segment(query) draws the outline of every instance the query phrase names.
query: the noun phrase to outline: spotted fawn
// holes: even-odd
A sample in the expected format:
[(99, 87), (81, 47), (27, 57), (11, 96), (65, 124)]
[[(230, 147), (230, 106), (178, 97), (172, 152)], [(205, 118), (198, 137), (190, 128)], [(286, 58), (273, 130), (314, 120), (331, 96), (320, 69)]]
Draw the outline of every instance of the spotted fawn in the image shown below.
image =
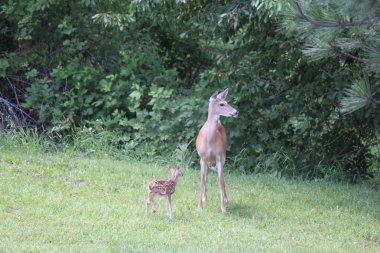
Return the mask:
[(148, 219), (149, 215), (149, 209), (152, 202), (154, 205), (153, 212), (156, 212), (158, 210), (158, 206), (156, 202), (154, 201), (154, 197), (157, 195), (162, 196), (166, 196), (166, 202), (168, 211), (168, 215), (170, 219), (172, 218), (172, 214), (171, 195), (175, 192), (175, 188), (178, 180), (178, 177), (183, 176), (182, 170), (181, 169), (178, 165), (175, 167), (168, 165), (169, 169), (171, 169), (171, 178), (166, 180), (154, 180), (149, 183), (148, 188), (148, 199), (146, 202), (146, 216)]

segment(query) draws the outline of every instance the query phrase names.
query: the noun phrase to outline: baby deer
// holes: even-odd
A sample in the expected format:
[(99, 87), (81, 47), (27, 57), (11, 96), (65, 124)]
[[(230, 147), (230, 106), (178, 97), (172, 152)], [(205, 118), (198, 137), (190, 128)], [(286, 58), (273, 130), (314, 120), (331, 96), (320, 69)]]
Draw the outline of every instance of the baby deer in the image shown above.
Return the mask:
[(154, 200), (155, 195), (166, 196), (166, 198), (168, 213), (170, 220), (172, 216), (171, 195), (175, 192), (175, 188), (177, 183), (178, 177), (183, 175), (181, 168), (177, 165), (176, 168), (170, 165), (168, 166), (171, 170), (171, 178), (167, 180), (154, 180), (148, 184), (148, 199), (146, 203), (146, 216), (148, 219), (149, 215), (149, 208), (152, 202), (154, 205), (153, 213), (154, 211), (155, 213), (158, 209), (158, 205)]

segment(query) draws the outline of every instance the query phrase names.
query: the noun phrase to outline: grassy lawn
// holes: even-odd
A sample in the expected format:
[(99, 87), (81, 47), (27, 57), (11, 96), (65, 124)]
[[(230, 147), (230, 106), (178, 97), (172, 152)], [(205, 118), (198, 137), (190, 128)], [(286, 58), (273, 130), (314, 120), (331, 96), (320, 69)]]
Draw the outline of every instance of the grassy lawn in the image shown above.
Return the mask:
[(267, 176), (247, 176), (226, 172), (226, 189), (230, 201), (227, 214), (220, 213), (218, 185), (215, 171), (210, 172), (208, 186), (208, 198), (204, 210), (197, 210), (200, 182), (199, 171), (184, 168), (184, 177), (180, 178), (176, 192), (173, 196), (173, 220), (168, 220), (164, 198), (157, 198), (161, 208), (147, 220), (145, 216), (146, 186), (151, 179), (169, 177), (169, 170), (157, 163), (147, 163), (131, 161), (117, 161), (108, 157), (90, 158), (80, 154), (29, 152), (12, 150), (2, 147), (0, 151), (0, 252), (193, 252), (380, 252), (380, 192), (364, 186), (343, 185), (324, 182), (308, 182), (280, 179)]

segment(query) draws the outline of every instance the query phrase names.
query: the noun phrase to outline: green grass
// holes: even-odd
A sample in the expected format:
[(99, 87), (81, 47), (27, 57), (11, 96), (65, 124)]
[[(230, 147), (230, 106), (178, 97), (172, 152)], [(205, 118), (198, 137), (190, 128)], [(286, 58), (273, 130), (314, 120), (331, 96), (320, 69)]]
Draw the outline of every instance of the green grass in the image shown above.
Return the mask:
[(280, 179), (268, 176), (242, 175), (226, 172), (226, 189), (230, 201), (226, 215), (220, 212), (216, 172), (210, 172), (208, 186), (208, 199), (203, 211), (197, 209), (200, 179), (199, 171), (184, 168), (184, 177), (180, 179), (173, 197), (173, 219), (169, 220), (166, 214), (165, 199), (159, 198), (160, 209), (147, 220), (145, 216), (146, 186), (149, 181), (156, 178), (168, 178), (169, 170), (157, 163), (148, 163), (124, 160), (120, 161), (105, 157), (93, 158), (71, 153), (47, 153), (2, 147), (0, 151), (0, 252), (205, 252), (380, 252), (380, 192), (369, 187), (337, 184), (325, 182), (310, 182)]

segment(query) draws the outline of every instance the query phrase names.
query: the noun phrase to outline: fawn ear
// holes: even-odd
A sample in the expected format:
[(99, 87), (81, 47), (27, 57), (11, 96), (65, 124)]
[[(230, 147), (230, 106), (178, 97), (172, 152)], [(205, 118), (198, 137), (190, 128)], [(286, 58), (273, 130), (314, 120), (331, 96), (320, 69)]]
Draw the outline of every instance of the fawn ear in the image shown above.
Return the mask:
[(213, 92), (213, 96), (212, 94), (209, 100), (210, 103), (213, 103), (216, 99), (218, 95), (218, 91), (217, 90), (214, 94)]
[(218, 98), (225, 100), (226, 96), (227, 98), (228, 93), (228, 89), (227, 87), (224, 91), (217, 95)]

